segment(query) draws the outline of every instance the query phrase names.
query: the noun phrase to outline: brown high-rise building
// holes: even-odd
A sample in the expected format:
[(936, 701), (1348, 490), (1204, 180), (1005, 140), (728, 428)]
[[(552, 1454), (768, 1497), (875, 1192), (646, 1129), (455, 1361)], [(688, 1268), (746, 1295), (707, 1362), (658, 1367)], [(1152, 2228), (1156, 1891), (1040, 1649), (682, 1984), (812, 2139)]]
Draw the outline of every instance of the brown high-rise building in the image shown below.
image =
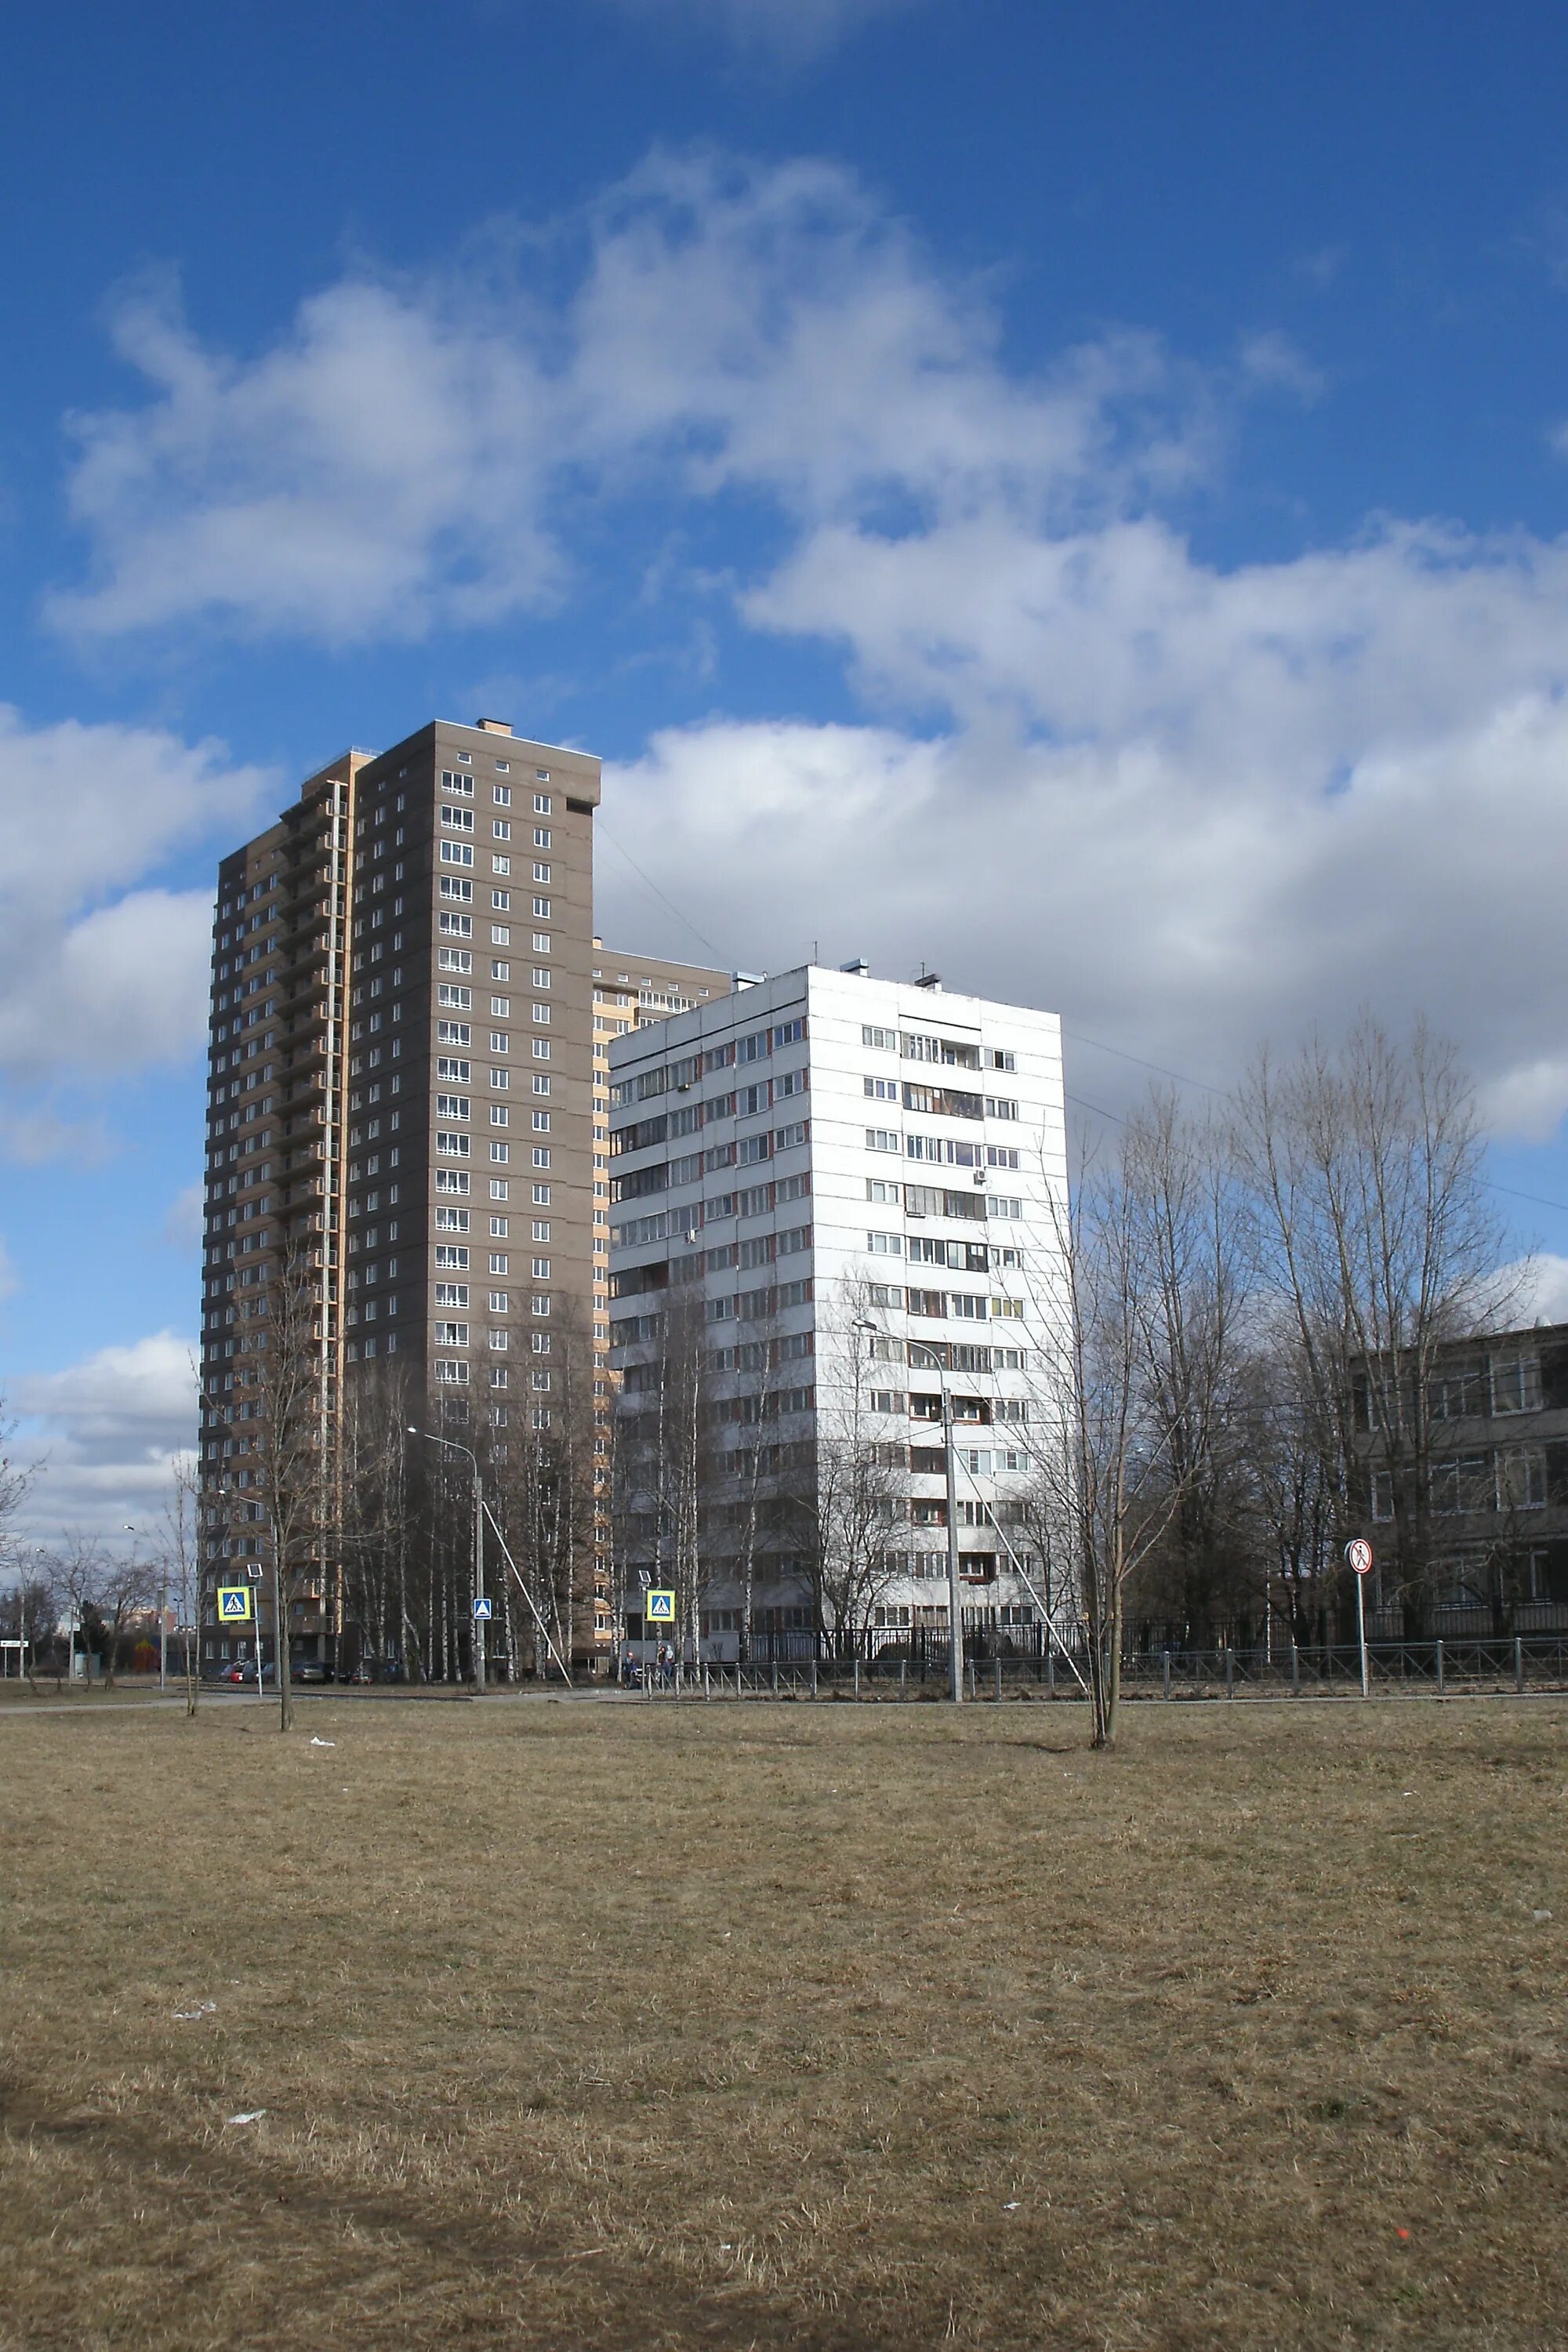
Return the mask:
[[(268, 1561), (278, 1467), (268, 1450), (279, 1349), (267, 1340), (287, 1299), (292, 1339), (308, 1358), (320, 1475), (329, 1485), (343, 1400), (395, 1367), (396, 1392), (449, 1437), (550, 1427), (568, 1349), (596, 1369), (607, 1362), (608, 1137), (604, 1054), (612, 1028), (725, 991), (728, 974), (605, 954), (593, 935), (593, 819), (601, 789), (596, 758), (515, 738), (500, 721), (432, 723), (384, 754), (347, 753), (308, 782), (296, 806), (220, 866), (214, 965), (203, 1339), (205, 1664), (250, 1653), (250, 1636), (217, 1625), (210, 1590)], [(290, 1656), (349, 1670), (371, 1643), (353, 1621), (331, 1541), (319, 1534), (289, 1563)], [(609, 1651), (608, 1502), (595, 1493), (592, 1560), (574, 1595), (572, 1645), (579, 1663)], [(607, 1382), (599, 1371), (595, 1413), (607, 1412)]]

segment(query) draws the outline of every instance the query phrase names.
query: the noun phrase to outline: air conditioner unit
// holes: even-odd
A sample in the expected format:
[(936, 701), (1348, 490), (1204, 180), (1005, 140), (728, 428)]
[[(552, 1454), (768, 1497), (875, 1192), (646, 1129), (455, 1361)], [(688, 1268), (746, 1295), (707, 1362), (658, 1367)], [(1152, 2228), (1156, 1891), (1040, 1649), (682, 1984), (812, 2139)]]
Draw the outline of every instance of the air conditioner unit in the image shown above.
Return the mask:
[(975, 1171), (973, 1174), (973, 1181), (975, 1186), (983, 1187), (986, 1184), (987, 1179), (985, 1171)]

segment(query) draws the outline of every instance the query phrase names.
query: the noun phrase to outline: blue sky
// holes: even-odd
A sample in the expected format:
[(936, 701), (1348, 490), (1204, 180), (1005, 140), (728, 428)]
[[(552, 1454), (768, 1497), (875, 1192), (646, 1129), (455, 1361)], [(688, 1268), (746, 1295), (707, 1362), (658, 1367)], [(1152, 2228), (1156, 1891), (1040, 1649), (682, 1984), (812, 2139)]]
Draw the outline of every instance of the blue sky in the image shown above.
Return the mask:
[(853, 954), (1062, 1009), (1077, 1092), (1114, 1110), (1142, 1078), (1104, 1044), (1223, 1086), (1254, 1047), (1373, 1003), (1395, 1020), (1426, 1006), (1475, 1069), (1521, 1239), (1568, 1255), (1563, 924), (1568, 761), (1568, 162), (1562, 117), (1568, 24), (1536, 6), (1026, 7), (1011, 0), (456, 0), (445, 7), (270, 5), (25, 12), (10, 27), (0, 122), (10, 364), (0, 382), (0, 615), (8, 650), (0, 745), (0, 1381), (49, 1454), (39, 1529), (148, 1513), (182, 1421), (195, 1307), (203, 987), (212, 862), (336, 749), (485, 709), (606, 758), (604, 921), (629, 943), (764, 966)]

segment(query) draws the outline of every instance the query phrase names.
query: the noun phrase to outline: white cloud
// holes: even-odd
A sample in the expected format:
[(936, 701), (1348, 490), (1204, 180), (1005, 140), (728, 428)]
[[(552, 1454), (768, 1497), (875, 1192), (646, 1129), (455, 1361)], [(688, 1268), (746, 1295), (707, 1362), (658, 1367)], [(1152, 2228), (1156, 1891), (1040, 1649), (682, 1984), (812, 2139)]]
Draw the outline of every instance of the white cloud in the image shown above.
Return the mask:
[(183, 1189), (171, 1204), (165, 1220), (164, 1238), (170, 1246), (188, 1255), (199, 1251), (203, 1239), (205, 1210), (205, 1191), (202, 1182), (196, 1181)]
[[(658, 736), (643, 761), (608, 772), (605, 814), (638, 864), (738, 963), (779, 967), (805, 960), (816, 939), (828, 962), (865, 953), (880, 972), (910, 977), (923, 959), (951, 985), (1061, 1009), (1071, 1030), (1215, 1084), (1226, 1084), (1262, 1037), (1289, 1041), (1313, 1019), (1331, 1027), (1370, 1001), (1394, 1019), (1424, 1006), (1492, 1080), (1495, 1123), (1535, 1136), (1549, 1131), (1568, 1103), (1568, 1068), (1551, 1058), (1558, 1044), (1555, 882), (1568, 851), (1568, 813), (1556, 782), (1568, 761), (1568, 712), (1544, 698), (1524, 698), (1432, 746), (1370, 760), (1333, 793), (1285, 761), (1211, 772), (1203, 727), (1170, 740), (1031, 741), (984, 721), (924, 740), (888, 729), (715, 725)], [(599, 920), (607, 936), (643, 937), (702, 961), (702, 949), (605, 859)], [(1144, 1076), (1076, 1043), (1068, 1047), (1073, 1090), (1115, 1108)]]
[(26, 1540), (49, 1542), (68, 1529), (92, 1534), (117, 1534), (126, 1520), (152, 1527), (167, 1498), (174, 1459), (195, 1445), (198, 1392), (192, 1363), (193, 1343), (166, 1329), (126, 1346), (105, 1347), (61, 1372), (19, 1377), (9, 1384), (8, 1402), (21, 1422), (15, 1452), (18, 1460), (37, 1458), (45, 1466), (27, 1496), (18, 1531)]
[(718, 33), (743, 51), (763, 50), (790, 63), (800, 63), (826, 52), (874, 19), (908, 11), (922, 0), (616, 0), (625, 15), (659, 24), (684, 25), (700, 31)]
[(13, 1296), (20, 1286), (20, 1279), (4, 1242), (0, 1240), (0, 1303)]
[[(998, 320), (970, 288), (942, 279), (844, 170), (807, 161), (766, 169), (658, 155), (584, 215), (541, 236), (495, 236), (458, 266), (415, 281), (351, 278), (311, 297), (281, 342), (250, 361), (206, 351), (183, 319), (168, 281), (142, 284), (113, 310), (116, 342), (150, 387), (144, 405), (79, 417), (70, 503), (93, 548), (92, 580), (51, 600), (55, 621), (86, 637), (198, 619), (342, 643), (505, 617), (558, 597), (569, 572), (564, 547), (585, 495), (767, 496), (808, 520), (905, 505), (950, 516), (1000, 499), (1035, 516), (1091, 513), (1192, 478), (1212, 457), (1211, 387), (1147, 336), (1117, 333), (1066, 354), (1045, 377), (1013, 377), (997, 364)], [(551, 306), (527, 282), (575, 268), (569, 294)]]
[(1521, 1326), (1530, 1323), (1568, 1323), (1568, 1257), (1543, 1253), (1529, 1262), (1526, 1267), (1507, 1270), (1520, 1276), (1524, 1287), (1514, 1319)]
[[(1556, 881), (1568, 854), (1568, 543), (1474, 537), (1447, 521), (1376, 520), (1349, 544), (1226, 569), (1200, 558), (1172, 520), (1172, 499), (1217, 475), (1240, 401), (1259, 391), (1320, 392), (1310, 361), (1265, 327), (1212, 370), (1178, 362), (1152, 337), (1117, 330), (1032, 372), (1009, 363), (994, 302), (944, 273), (847, 173), (817, 162), (763, 167), (658, 155), (584, 215), (417, 282), (350, 278), (314, 296), (276, 348), (247, 359), (211, 353), (160, 297), (122, 308), (121, 338), (152, 388), (143, 404), (81, 421), (75, 509), (93, 544), (92, 579), (54, 609), (84, 634), (200, 619), (349, 640), (505, 616), (566, 591), (571, 526), (620, 500), (768, 512), (766, 568), (726, 586), (751, 627), (837, 647), (874, 724), (728, 723), (664, 734), (611, 780), (608, 819), (664, 890), (745, 963), (798, 961), (816, 937), (900, 971), (926, 957), (959, 982), (1060, 1005), (1084, 1031), (1222, 1081), (1261, 1032), (1283, 1037), (1369, 1001), (1392, 1016), (1419, 1003), (1465, 1044), (1499, 1126), (1539, 1136), (1568, 1108)], [(605, 931), (650, 922), (605, 872)]]
[(1292, 339), (1278, 330), (1261, 330), (1243, 337), (1238, 358), (1243, 374), (1259, 386), (1289, 391), (1308, 405), (1321, 398), (1327, 387), (1327, 377), (1308, 360)]
[(0, 1101), (0, 1149), (23, 1160), (92, 1146), (92, 1130), (61, 1115), (47, 1097), (49, 1086), (67, 1077), (116, 1076), (179, 1058), (204, 1034), (210, 937), (211, 894), (135, 887), (173, 855), (216, 833), (228, 834), (256, 814), (267, 780), (258, 770), (234, 765), (216, 744), (189, 745), (161, 730), (70, 722), (30, 729), (14, 709), (0, 707), (0, 1078), (23, 1091)]

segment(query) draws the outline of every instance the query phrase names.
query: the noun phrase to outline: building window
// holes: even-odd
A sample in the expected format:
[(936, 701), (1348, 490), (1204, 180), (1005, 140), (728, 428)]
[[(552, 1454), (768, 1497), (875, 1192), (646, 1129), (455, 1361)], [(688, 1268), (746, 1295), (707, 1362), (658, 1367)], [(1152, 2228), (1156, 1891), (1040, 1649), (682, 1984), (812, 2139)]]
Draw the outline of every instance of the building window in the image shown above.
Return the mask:
[(1431, 1507), (1436, 1515), (1458, 1515), (1493, 1508), (1496, 1498), (1496, 1483), (1490, 1460), (1485, 1454), (1453, 1457), (1433, 1464), (1430, 1474)]
[(1516, 1349), (1494, 1355), (1491, 1360), (1492, 1408), (1497, 1416), (1541, 1410), (1542, 1403), (1541, 1367), (1538, 1354), (1534, 1350)]
[(1497, 1461), (1497, 1501), (1500, 1511), (1543, 1509), (1547, 1501), (1545, 1455), (1541, 1448), (1513, 1448), (1499, 1454)]

